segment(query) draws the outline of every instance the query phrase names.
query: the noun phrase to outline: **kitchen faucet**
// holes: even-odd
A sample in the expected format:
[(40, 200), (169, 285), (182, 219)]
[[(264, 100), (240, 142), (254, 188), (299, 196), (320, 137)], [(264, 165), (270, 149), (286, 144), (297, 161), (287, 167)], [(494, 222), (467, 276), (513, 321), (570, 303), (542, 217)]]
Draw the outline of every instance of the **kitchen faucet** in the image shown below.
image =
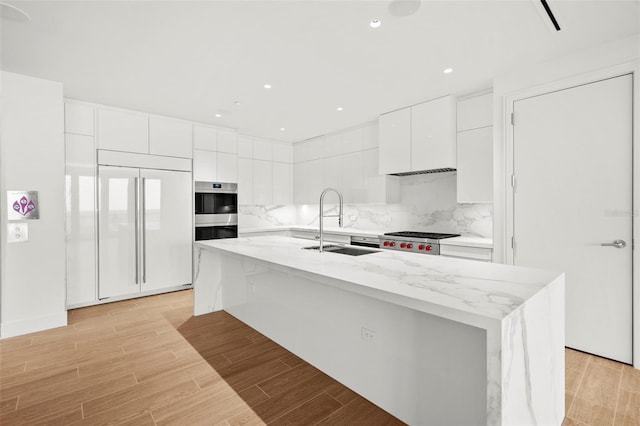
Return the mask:
[[(341, 228), (343, 225), (343, 197), (340, 191), (336, 189), (332, 188), (327, 188), (322, 191), (320, 198), (319, 215), (319, 251), (323, 253), (323, 217), (338, 217), (338, 223)], [(325, 215), (323, 206), (324, 204), (324, 198), (327, 192), (331, 191), (335, 192), (339, 198), (339, 213), (336, 215)]]

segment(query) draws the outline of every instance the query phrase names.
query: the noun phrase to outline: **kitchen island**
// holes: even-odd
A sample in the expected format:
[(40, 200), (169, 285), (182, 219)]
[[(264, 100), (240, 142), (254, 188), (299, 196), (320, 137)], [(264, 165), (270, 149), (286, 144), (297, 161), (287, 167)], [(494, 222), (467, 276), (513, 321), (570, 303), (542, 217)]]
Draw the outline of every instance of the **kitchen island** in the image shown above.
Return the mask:
[(277, 236), (202, 241), (194, 244), (194, 314), (199, 315), (223, 309), (407, 423), (419, 425), (458, 425), (462, 424), (517, 425), (531, 424), (560, 425), (564, 416), (564, 278), (562, 274), (525, 268), (385, 250), (361, 256), (351, 256), (302, 248), (311, 245), (310, 241)]

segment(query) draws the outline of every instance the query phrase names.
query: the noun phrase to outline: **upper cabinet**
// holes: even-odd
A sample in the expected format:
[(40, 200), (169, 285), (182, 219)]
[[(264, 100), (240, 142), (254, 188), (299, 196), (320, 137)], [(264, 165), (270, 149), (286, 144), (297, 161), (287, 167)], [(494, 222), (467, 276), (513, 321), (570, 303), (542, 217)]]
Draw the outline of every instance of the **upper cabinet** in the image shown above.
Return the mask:
[(493, 168), (493, 115), (492, 92), (478, 96), (462, 99), (458, 102), (457, 109), (458, 122), (457, 145), (457, 203), (485, 203), (492, 202), (493, 186), (492, 182)]
[(120, 110), (98, 108), (98, 115), (97, 138), (97, 148), (100, 149), (140, 153), (146, 154), (149, 153), (149, 129), (148, 116), (144, 114)]
[(406, 108), (381, 115), (379, 122), (379, 173), (388, 174), (407, 173), (419, 171), (450, 168), (456, 169), (456, 109), (455, 98), (450, 95)]
[(150, 117), (149, 122), (149, 152), (150, 154), (191, 158), (192, 154), (192, 128), (191, 123), (183, 121), (167, 119), (155, 117)]
[(65, 133), (89, 136), (94, 136), (95, 129), (94, 123), (95, 107), (90, 104), (79, 103), (72, 101), (65, 101)]
[(195, 181), (208, 181), (227, 182), (238, 183), (238, 139), (236, 130), (193, 124), (193, 176)]
[(191, 124), (185, 121), (156, 116), (150, 116), (146, 114), (131, 111), (112, 108), (99, 107), (97, 115), (97, 148), (107, 150), (188, 158), (192, 158), (192, 131)]

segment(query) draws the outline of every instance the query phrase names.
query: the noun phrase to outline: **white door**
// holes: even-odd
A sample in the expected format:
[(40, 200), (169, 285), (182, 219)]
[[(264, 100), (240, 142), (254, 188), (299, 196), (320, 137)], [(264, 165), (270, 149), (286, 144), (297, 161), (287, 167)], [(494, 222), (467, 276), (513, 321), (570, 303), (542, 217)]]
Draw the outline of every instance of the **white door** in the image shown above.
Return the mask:
[[(564, 271), (566, 275), (566, 346), (627, 363), (632, 361), (632, 77), (625, 75), (514, 102), (514, 172), (515, 176), (514, 209), (515, 264)], [(616, 240), (625, 242), (614, 246)]]
[(141, 243), (140, 247), (142, 291), (172, 287), (191, 283), (192, 261), (192, 200), (191, 175), (187, 172), (141, 169), (140, 173), (142, 193), (141, 198)]
[(98, 266), (99, 272), (99, 298), (103, 298), (136, 293), (140, 292), (140, 281), (139, 277), (140, 263), (137, 254), (139, 242), (138, 233), (139, 169), (135, 168), (104, 166), (99, 166), (98, 172), (99, 180), (98, 196), (99, 226), (98, 242), (99, 260)]

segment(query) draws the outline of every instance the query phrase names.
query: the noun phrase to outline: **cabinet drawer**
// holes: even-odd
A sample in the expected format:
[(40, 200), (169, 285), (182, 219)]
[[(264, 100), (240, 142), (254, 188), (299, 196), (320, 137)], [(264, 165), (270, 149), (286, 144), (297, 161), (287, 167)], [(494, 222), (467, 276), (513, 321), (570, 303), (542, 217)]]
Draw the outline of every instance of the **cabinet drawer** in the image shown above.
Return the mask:
[(460, 246), (440, 245), (440, 255), (444, 256), (461, 258), (475, 260), (485, 261), (490, 262), (492, 259), (492, 249), (478, 247)]

